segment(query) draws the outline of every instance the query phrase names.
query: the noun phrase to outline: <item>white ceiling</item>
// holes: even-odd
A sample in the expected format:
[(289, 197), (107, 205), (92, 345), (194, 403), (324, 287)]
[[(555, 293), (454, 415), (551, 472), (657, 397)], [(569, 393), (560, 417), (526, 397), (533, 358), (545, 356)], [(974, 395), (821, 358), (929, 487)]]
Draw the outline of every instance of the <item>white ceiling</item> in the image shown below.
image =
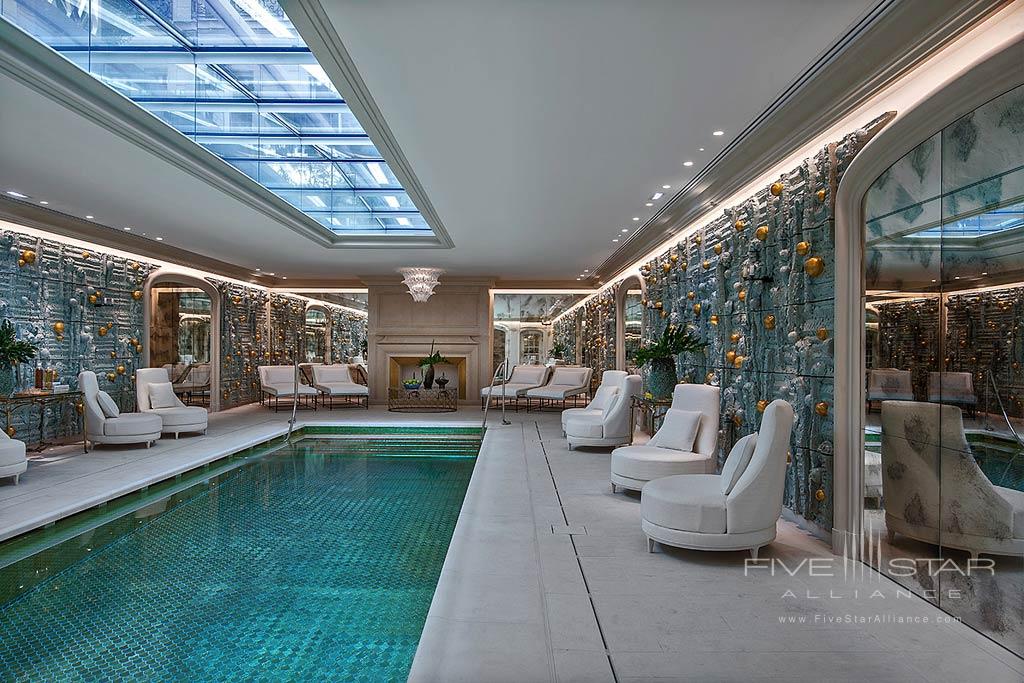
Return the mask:
[(574, 1), (561, 2), (486, 0), (381, 1), (333, 0), (324, 6), (397, 142), (456, 245), (453, 250), (337, 250), (313, 244), (244, 204), (13, 80), (0, 75), (0, 190), (14, 189), (51, 202), (51, 208), (164, 237), (164, 242), (233, 263), (298, 278), (328, 279), (391, 273), (400, 265), (440, 265), (453, 274), (517, 280), (570, 279), (607, 258), (620, 227), (637, 227), (673, 194), (669, 192), (651, 208), (643, 205), (664, 183), (678, 189), (766, 107), (793, 78), (874, 3), (870, 0)]

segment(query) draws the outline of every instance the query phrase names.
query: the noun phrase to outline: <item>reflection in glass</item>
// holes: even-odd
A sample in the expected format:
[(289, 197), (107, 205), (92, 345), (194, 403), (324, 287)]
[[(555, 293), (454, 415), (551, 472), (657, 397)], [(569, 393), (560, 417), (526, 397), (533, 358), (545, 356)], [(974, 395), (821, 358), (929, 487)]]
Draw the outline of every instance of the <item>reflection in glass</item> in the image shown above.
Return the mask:
[(326, 312), (318, 308), (311, 307), (306, 310), (305, 331), (305, 361), (312, 363), (325, 363), (328, 355), (329, 321)]
[(208, 403), (210, 394), (212, 325), (211, 327), (211, 302), (209, 296), (200, 289), (181, 284), (161, 283), (151, 289), (151, 320), (149, 334), (150, 366), (165, 368), (177, 394), (188, 403)]
[(642, 303), (642, 291), (638, 288), (631, 288), (626, 292), (624, 300), (624, 333), (625, 369), (632, 374), (640, 374), (633, 360), (642, 343), (642, 335), (641, 328), (644, 309)]
[[(1024, 225), (1024, 141), (1019, 122), (1024, 120), (1024, 85), (986, 103), (929, 138), (879, 176), (866, 197), (866, 265), (864, 527), (879, 553), (872, 558), (881, 571), (892, 574), (890, 560), (911, 558), (917, 571), (891, 577), (1016, 653), (1024, 653), (1024, 407)], [(935, 572), (932, 557), (962, 568), (982, 559), (989, 571)]]

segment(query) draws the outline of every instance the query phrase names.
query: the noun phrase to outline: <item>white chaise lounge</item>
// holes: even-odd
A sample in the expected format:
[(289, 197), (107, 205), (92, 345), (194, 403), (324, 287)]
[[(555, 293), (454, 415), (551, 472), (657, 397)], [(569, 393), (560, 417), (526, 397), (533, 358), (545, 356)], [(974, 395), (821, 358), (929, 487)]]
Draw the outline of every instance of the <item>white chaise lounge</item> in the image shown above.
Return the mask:
[(289, 408), (292, 401), (297, 401), (297, 407), (316, 410), (318, 397), (320, 392), (315, 388), (300, 382), (296, 386), (294, 366), (276, 365), (274, 366), (262, 366), (258, 367), (261, 386), (261, 403), (268, 406), (272, 404), (276, 413), (279, 409), (280, 398), (292, 399), (285, 406)]
[(163, 433), (173, 433), (176, 439), (182, 433), (205, 433), (208, 425), (208, 413), (205, 408), (197, 406), (186, 406), (178, 397), (172, 384), (168, 380), (166, 371), (162, 368), (144, 368), (136, 371), (136, 390), (138, 407), (141, 412), (160, 416)]
[(86, 451), (90, 444), (114, 444), (145, 443), (148, 448), (159, 439), (163, 428), (163, 422), (159, 415), (139, 412), (127, 413), (121, 412), (109, 394), (99, 389), (95, 373), (91, 371), (82, 371), (78, 377), (79, 390), (83, 394), (84, 414), (86, 431), (85, 436)]
[(611, 398), (606, 408), (598, 414), (578, 413), (565, 418), (564, 427), (569, 449), (572, 450), (578, 446), (613, 447), (629, 442), (632, 434), (633, 426), (631, 418), (632, 398), (641, 394), (642, 380), (639, 375), (629, 375), (622, 380), (621, 388)]
[(335, 399), (341, 399), (343, 405), (354, 406), (362, 406), (368, 409), (368, 386), (353, 381), (348, 365), (338, 364), (340, 365), (312, 365), (313, 386), (320, 391), (323, 403), (331, 409), (335, 408)]
[(955, 406), (923, 402), (887, 401), (882, 403), (882, 469), (886, 530), (891, 544), (897, 533), (924, 542), (967, 551), (975, 558), (981, 553), (1018, 556), (1024, 555), (1024, 492), (995, 485), (988, 479), (975, 460), (964, 433), (961, 409)]
[(507, 381), (502, 384), (497, 384), (492, 387), (484, 387), (481, 391), (481, 409), (485, 404), (490, 394), (493, 403), (503, 399), (507, 402), (515, 402), (518, 411), (518, 399), (528, 390), (545, 385), (551, 371), (550, 367), (539, 365), (519, 365), (514, 367)]
[(525, 395), (527, 412), (531, 410), (535, 401), (537, 408), (542, 409), (548, 404), (560, 403), (563, 410), (568, 399), (584, 395), (589, 392), (593, 369), (588, 367), (570, 367), (560, 366), (555, 367), (548, 382), (543, 386), (526, 390)]
[(625, 446), (615, 449), (612, 454), (610, 479), (613, 493), (619, 488), (640, 491), (647, 481), (663, 477), (684, 474), (710, 474), (716, 471), (716, 455), (719, 426), (720, 392), (718, 387), (701, 384), (679, 384), (674, 389), (672, 403), (659, 430), (646, 444)]
[(13, 478), (15, 486), (19, 483), (20, 475), (27, 470), (26, 446), (22, 441), (10, 438), (4, 430), (0, 430), (0, 478)]
[(623, 382), (629, 373), (624, 371), (614, 370), (605, 370), (602, 375), (601, 383), (595, 392), (593, 397), (586, 407), (576, 408), (569, 408), (562, 411), (561, 416), (563, 437), (565, 433), (565, 427), (566, 419), (573, 415), (581, 415), (585, 414), (596, 415), (604, 411), (610, 403), (615, 394), (622, 389)]
[(907, 370), (902, 370), (890, 368), (869, 369), (866, 397), (869, 409), (872, 402), (888, 400), (903, 400), (914, 401), (911, 372)]
[(929, 372), (928, 385), (928, 401), (932, 402), (958, 405), (974, 411), (977, 402), (977, 398), (974, 390), (972, 372), (947, 372)]
[(719, 551), (749, 550), (755, 560), (760, 548), (775, 539), (777, 521), (781, 513), (786, 466), (793, 421), (793, 408), (784, 400), (774, 400), (764, 411), (760, 431), (737, 440), (720, 475), (710, 474), (677, 475), (654, 480), (644, 486), (641, 493), (642, 528), (648, 539), (648, 550), (654, 553), (657, 543), (688, 549)]

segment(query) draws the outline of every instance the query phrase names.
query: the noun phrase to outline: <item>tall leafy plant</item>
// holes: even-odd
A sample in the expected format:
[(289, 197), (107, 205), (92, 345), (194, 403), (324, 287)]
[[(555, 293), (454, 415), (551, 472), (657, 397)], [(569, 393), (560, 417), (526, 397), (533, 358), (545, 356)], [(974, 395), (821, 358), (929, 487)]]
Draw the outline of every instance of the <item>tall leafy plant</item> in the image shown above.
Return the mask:
[(672, 360), (681, 353), (702, 351), (708, 344), (684, 327), (668, 325), (658, 339), (643, 346), (635, 353), (634, 360), (637, 366), (642, 366), (657, 360)]
[(554, 342), (551, 348), (551, 357), (558, 359), (562, 359), (568, 352), (568, 345), (562, 342), (558, 341)]
[(37, 352), (37, 347), (30, 342), (17, 339), (14, 325), (10, 321), (6, 320), (0, 323), (0, 367), (11, 366), (29, 361), (35, 357)]

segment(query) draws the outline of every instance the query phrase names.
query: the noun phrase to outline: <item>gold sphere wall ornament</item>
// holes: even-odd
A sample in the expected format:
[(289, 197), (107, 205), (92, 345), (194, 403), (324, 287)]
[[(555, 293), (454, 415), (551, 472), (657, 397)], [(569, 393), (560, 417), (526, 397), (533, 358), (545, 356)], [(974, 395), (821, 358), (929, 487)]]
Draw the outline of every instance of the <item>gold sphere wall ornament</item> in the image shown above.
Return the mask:
[(774, 182), (770, 187), (770, 191), (773, 196), (777, 197), (781, 195), (783, 191), (784, 187), (783, 183), (779, 182)]
[(142, 290), (134, 290), (131, 295), (134, 300), (139, 300), (143, 297), (143, 293)]
[(797, 254), (802, 256), (807, 254), (810, 249), (810, 242), (802, 241), (796, 244), (795, 250)]
[(19, 267), (23, 267), (26, 265), (26, 261), (23, 259), (19, 258), (17, 262)]
[(822, 489), (818, 489), (815, 493), (815, 498), (818, 502), (822, 502), (827, 498), (825, 491)]
[(65, 323), (62, 321), (57, 321), (53, 323), (53, 328), (54, 332), (58, 335), (62, 335), (65, 330)]
[(708, 372), (705, 377), (705, 382), (706, 384), (710, 384), (714, 382), (715, 378), (714, 373), (712, 372)]
[(737, 295), (739, 300), (741, 301), (745, 301), (747, 296), (746, 290), (739, 290), (738, 294)]
[(664, 310), (661, 310), (660, 313), (661, 318), (667, 318), (668, 314), (668, 312)]
[(110, 356), (112, 359), (116, 359), (117, 357), (117, 353), (116, 351), (112, 351), (110, 352)]
[(662, 266), (662, 270), (665, 274), (666, 273), (670, 272), (672, 266), (670, 262), (665, 262)]
[(687, 296), (688, 300), (694, 300), (695, 298), (695, 292), (693, 291), (688, 291)]
[(140, 354), (143, 352), (143, 346), (140, 344), (139, 344), (135, 346), (135, 348), (136, 352)]
[(816, 332), (816, 335), (819, 340), (824, 341), (828, 339), (829, 333), (828, 329), (824, 327), (819, 327)]
[(232, 302), (236, 305), (237, 305), (241, 303), (241, 297), (240, 297), (236, 295), (232, 297)]
[(819, 202), (824, 202), (828, 193), (825, 189), (821, 189), (816, 192), (816, 197)]
[(115, 372), (108, 372), (106, 376), (106, 377), (108, 381), (112, 382), (116, 381), (117, 376)]
[(133, 261), (129, 263), (129, 268), (134, 271), (138, 271), (139, 270), (141, 266), (138, 262)]
[(125, 373), (127, 368), (123, 365), (118, 365), (116, 368), (116, 373), (120, 375), (126, 374)]
[(16, 433), (16, 429), (12, 426), (9, 425), (5, 430), (8, 435), (9, 436), (13, 438), (14, 437)]
[(738, 414), (734, 414), (732, 418), (732, 421), (734, 425), (738, 427), (742, 425), (742, 417)]
[(656, 309), (662, 309), (663, 307), (663, 303), (662, 301), (658, 301), (654, 303)]
[(733, 364), (737, 356), (736, 352), (732, 350), (726, 352), (725, 359), (728, 364)]
[(697, 302), (699, 303), (694, 304), (693, 308), (693, 312), (698, 315), (702, 314), (701, 313), (702, 307), (701, 303)]
[(730, 336), (730, 341), (735, 344), (739, 342), (741, 338), (741, 336), (739, 332), (734, 331)]
[(96, 294), (90, 294), (88, 297), (88, 301), (92, 304), (96, 304), (98, 300), (98, 298)]
[(767, 238), (769, 233), (769, 229), (767, 225), (762, 225), (757, 228), (755, 232), (755, 237), (761, 241), (765, 241)]
[(711, 264), (709, 260), (704, 260), (701, 265), (706, 270), (710, 269)]
[(88, 251), (82, 251), (81, 254), (81, 258), (86, 260), (90, 258), (92, 254)]
[(711, 315), (709, 319), (709, 322), (713, 325), (718, 325), (719, 321), (719, 319), (718, 315)]
[(76, 413), (80, 415), (84, 413), (84, 404), (80, 402), (76, 403), (75, 407)]
[(721, 254), (723, 250), (723, 246), (721, 243), (717, 243), (713, 248), (713, 250), (716, 255), (720, 255)]
[(694, 236), (694, 243), (698, 245), (702, 244), (702, 237), (699, 233)]
[(756, 408), (759, 413), (763, 413), (768, 405), (768, 400), (762, 399), (757, 401)]
[(104, 326), (100, 326), (97, 331), (99, 335), (99, 336), (104, 337), (108, 334), (108, 329)]
[(764, 325), (767, 330), (773, 330), (776, 326), (776, 318), (773, 314), (768, 314), (763, 318)]
[(656, 277), (652, 275), (653, 276), (649, 276), (647, 280), (649, 284), (653, 285), (657, 283), (657, 279)]
[(25, 250), (21, 252), (21, 259), (27, 264), (35, 264), (37, 256), (35, 251), (30, 250)]
[(744, 231), (747, 225), (745, 221), (741, 220), (737, 220), (734, 224), (734, 228), (736, 232), (740, 232)]
[(822, 258), (815, 256), (806, 260), (804, 264), (804, 269), (807, 274), (812, 277), (818, 277), (824, 272), (825, 268), (824, 260)]
[(829, 403), (822, 401), (815, 404), (815, 412), (820, 416), (827, 416), (829, 412)]
[(733, 364), (736, 369), (740, 369), (745, 361), (745, 357), (738, 355), (734, 358)]
[(688, 262), (684, 260), (683, 260), (679, 262), (679, 269), (682, 271), (686, 271), (688, 267)]
[(674, 253), (669, 256), (671, 263), (675, 264), (679, 261), (679, 257), (678, 254)]

